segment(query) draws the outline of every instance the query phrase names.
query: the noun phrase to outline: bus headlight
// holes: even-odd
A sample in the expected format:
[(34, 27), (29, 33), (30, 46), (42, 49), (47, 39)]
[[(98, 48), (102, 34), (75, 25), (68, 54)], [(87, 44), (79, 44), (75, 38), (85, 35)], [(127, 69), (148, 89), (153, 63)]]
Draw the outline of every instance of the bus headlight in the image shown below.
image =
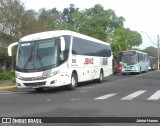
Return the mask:
[(23, 77), (18, 75), (16, 75), (16, 78), (21, 80), (22, 78), (23, 80)]
[(131, 68), (134, 70), (137, 68), (133, 67)]
[(50, 77), (54, 76), (59, 73), (59, 69), (58, 71), (55, 71), (47, 75), (46, 76), (46, 77)]

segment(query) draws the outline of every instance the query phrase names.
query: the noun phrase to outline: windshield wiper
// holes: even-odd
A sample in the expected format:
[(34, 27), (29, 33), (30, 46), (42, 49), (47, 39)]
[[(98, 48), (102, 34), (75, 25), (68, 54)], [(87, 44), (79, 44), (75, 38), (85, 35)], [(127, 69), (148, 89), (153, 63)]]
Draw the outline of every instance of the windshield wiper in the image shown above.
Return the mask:
[(38, 52), (37, 55), (39, 60), (40, 66), (41, 64), (43, 71), (44, 69), (44, 65), (41, 59), (41, 57), (42, 56), (38, 55)]
[(28, 66), (29, 62), (30, 62), (32, 58), (33, 61), (32, 56), (32, 52), (33, 48), (31, 51), (31, 53), (26, 62), (24, 65), (23, 69), (27, 68), (25, 67)]
[(36, 56), (38, 57), (40, 65), (41, 65), (43, 70), (44, 70), (44, 65), (41, 59), (42, 59), (40, 55), (39, 56), (38, 51), (39, 49), (37, 47), (36, 52)]

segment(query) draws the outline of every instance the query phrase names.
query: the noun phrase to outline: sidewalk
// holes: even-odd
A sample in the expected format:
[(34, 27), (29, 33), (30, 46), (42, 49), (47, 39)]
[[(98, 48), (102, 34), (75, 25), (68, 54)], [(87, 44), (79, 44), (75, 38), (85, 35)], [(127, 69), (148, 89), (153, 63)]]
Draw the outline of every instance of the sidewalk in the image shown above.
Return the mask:
[(0, 90), (7, 90), (16, 88), (16, 85), (11, 82), (12, 81), (4, 80), (0, 80)]

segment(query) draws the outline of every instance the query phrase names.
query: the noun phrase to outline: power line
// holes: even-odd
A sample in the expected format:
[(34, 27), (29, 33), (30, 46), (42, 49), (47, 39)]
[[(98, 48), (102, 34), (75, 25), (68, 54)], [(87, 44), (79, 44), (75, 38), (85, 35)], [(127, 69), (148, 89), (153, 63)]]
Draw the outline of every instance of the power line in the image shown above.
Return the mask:
[(151, 42), (152, 44), (157, 46), (158, 45), (154, 43), (146, 32), (142, 31), (140, 32), (145, 33)]

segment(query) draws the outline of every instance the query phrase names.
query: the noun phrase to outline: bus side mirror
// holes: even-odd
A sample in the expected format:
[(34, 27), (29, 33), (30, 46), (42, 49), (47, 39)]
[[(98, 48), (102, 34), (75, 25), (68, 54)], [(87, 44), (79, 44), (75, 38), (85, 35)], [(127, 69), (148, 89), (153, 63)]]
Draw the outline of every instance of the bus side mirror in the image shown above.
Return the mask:
[(12, 56), (12, 47), (13, 47), (19, 43), (17, 42), (13, 43), (8, 46), (8, 55), (11, 56)]
[(64, 37), (60, 37), (61, 49), (61, 51), (62, 53), (65, 49), (65, 42)]

